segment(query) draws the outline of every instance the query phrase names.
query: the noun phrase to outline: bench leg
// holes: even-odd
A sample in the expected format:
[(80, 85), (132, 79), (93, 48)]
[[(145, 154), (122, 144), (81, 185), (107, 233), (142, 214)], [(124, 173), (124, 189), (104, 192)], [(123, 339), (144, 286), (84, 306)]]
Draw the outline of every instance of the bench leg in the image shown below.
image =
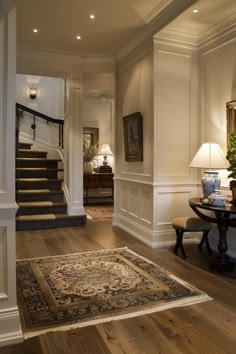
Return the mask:
[(184, 259), (188, 258), (187, 257), (184, 250), (183, 243), (182, 244), (183, 240), (183, 236), (184, 232), (181, 230), (176, 229), (176, 244), (174, 248), (174, 254), (175, 252), (175, 255), (180, 247), (180, 250)]
[(209, 243), (208, 237), (209, 231), (204, 231), (203, 234), (202, 238), (198, 246), (199, 249), (203, 249), (202, 248), (204, 244), (205, 243), (208, 253), (212, 253), (212, 250)]

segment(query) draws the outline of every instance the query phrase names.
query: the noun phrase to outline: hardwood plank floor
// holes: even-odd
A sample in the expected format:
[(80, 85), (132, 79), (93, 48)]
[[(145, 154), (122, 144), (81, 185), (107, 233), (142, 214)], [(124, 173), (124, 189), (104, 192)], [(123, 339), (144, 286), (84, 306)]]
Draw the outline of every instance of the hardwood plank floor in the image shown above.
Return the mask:
[[(236, 354), (236, 290), (235, 279), (227, 279), (196, 267), (174, 255), (167, 249), (151, 249), (118, 228), (112, 228), (110, 219), (88, 219), (86, 227), (36, 231), (25, 231), (17, 232), (17, 258), (20, 259), (64, 254), (122, 247), (126, 246), (163, 267), (179, 277), (197, 287), (211, 296), (213, 300), (189, 306), (176, 308), (148, 315), (91, 326), (75, 330), (51, 333), (28, 339), (23, 343), (0, 348), (0, 354), (109, 354), (177, 354), (181, 353), (188, 354)], [(190, 259), (192, 254), (188, 254)]]

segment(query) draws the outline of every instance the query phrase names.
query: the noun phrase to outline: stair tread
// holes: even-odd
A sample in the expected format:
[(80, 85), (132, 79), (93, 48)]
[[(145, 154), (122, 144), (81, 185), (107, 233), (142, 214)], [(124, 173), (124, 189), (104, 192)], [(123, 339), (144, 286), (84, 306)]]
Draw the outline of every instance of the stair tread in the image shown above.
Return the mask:
[(30, 193), (38, 194), (36, 193), (41, 194), (52, 194), (63, 193), (63, 191), (62, 190), (58, 190), (54, 191), (56, 190), (42, 189), (37, 189), (27, 190), (21, 189), (23, 190), (16, 190), (17, 193), (24, 194), (32, 194)]
[(51, 182), (54, 181), (58, 181), (60, 182), (64, 180), (62, 179), (56, 179), (40, 178), (16, 178), (16, 181), (27, 181), (25, 182), (29, 181), (34, 182), (47, 181)]
[(44, 201), (31, 201), (29, 202), (18, 202), (18, 206), (21, 207), (37, 207), (54, 206), (64, 206), (67, 204), (64, 202), (60, 202)]
[(47, 220), (64, 219), (75, 219), (79, 217), (79, 218), (84, 216), (82, 215), (76, 215), (58, 214), (37, 214), (33, 215), (21, 215), (16, 217), (16, 220), (19, 221), (24, 221), (41, 220)]
[(36, 214), (38, 215), (21, 215), (16, 217), (16, 220), (19, 221), (25, 221), (42, 220), (55, 220), (56, 218), (54, 214), (38, 214), (40, 215)]
[(49, 161), (57, 161), (59, 162), (63, 160), (59, 159), (51, 159), (45, 158), (29, 157), (17, 157), (16, 160), (25, 160), (30, 161), (34, 160), (41, 161), (46, 161), (44, 160)]
[(19, 148), (18, 151), (23, 152), (27, 152), (31, 151), (29, 152), (42, 153), (49, 153), (46, 151), (41, 150), (37, 150), (27, 149)]
[(22, 171), (26, 171), (24, 170), (29, 171), (63, 171), (63, 169), (61, 168), (55, 168), (39, 167), (16, 167), (16, 170)]

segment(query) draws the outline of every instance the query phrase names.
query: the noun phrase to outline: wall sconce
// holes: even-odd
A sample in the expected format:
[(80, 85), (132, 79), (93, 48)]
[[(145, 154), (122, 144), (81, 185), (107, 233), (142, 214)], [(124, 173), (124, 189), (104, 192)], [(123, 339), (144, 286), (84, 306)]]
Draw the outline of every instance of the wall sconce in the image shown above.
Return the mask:
[(30, 99), (35, 100), (37, 97), (38, 92), (37, 88), (29, 88), (29, 95)]

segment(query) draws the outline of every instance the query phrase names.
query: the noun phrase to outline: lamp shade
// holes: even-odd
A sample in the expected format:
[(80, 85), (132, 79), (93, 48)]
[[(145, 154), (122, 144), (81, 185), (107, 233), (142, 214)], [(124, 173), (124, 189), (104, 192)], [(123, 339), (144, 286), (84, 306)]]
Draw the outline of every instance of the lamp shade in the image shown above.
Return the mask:
[(190, 167), (200, 168), (219, 169), (225, 169), (229, 166), (228, 162), (225, 157), (223, 152), (219, 145), (219, 144), (209, 142), (202, 144), (202, 145), (197, 152), (190, 164)]
[(113, 154), (110, 148), (109, 144), (104, 144), (99, 150), (97, 154), (98, 155), (109, 156), (113, 156)]

